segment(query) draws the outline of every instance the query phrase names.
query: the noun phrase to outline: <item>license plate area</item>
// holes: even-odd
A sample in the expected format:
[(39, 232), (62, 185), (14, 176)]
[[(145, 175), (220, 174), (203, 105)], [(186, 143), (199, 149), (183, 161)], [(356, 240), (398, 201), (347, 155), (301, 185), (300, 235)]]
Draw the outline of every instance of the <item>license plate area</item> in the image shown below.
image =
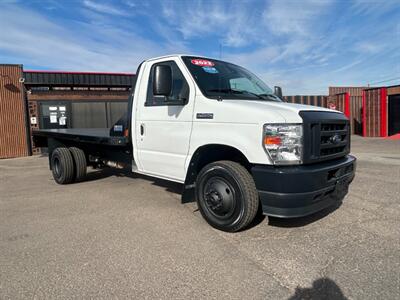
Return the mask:
[(341, 198), (345, 196), (348, 192), (349, 182), (348, 177), (346, 177), (337, 180), (335, 186), (335, 193), (337, 197), (341, 197)]

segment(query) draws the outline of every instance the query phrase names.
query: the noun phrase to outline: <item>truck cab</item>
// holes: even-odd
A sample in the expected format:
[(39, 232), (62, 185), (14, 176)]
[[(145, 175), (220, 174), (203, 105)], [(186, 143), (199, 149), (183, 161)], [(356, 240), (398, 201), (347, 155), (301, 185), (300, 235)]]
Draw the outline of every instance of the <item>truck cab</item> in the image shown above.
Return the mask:
[[(140, 65), (130, 99), (127, 115), (102, 135), (91, 133), (87, 130), (42, 130), (34, 133), (36, 145), (49, 148), (49, 161), (55, 180), (60, 183), (70, 183), (83, 178), (88, 165), (129, 166), (134, 172), (183, 183), (182, 202), (196, 200), (200, 211), (207, 222), (214, 227), (226, 231), (238, 231), (249, 225), (259, 210), (267, 215), (286, 218), (303, 216), (314, 213), (342, 200), (355, 173), (355, 158), (350, 155), (350, 127), (348, 119), (340, 112), (319, 107), (285, 103), (279, 92), (275, 92), (254, 74), (242, 67), (219, 60), (187, 55), (173, 55), (146, 60)], [(59, 175), (66, 169), (70, 172), (64, 176)]]

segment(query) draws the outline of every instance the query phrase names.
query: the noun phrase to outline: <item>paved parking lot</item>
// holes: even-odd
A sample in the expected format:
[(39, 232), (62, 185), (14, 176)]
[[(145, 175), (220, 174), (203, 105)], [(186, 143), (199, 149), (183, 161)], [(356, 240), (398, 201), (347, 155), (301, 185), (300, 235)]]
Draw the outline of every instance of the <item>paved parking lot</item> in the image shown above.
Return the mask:
[(47, 158), (32, 157), (0, 161), (0, 299), (53, 298), (139, 298), (276, 299), (319, 298), (332, 299), (400, 299), (400, 141), (392, 141), (352, 137), (353, 154), (358, 157), (357, 175), (348, 195), (341, 206), (304, 218), (285, 220), (273, 218), (259, 218), (252, 228), (242, 232), (231, 234), (214, 230), (203, 221), (194, 203), (180, 205), (180, 185), (110, 170), (93, 172), (86, 182), (64, 186), (56, 185), (47, 166)]

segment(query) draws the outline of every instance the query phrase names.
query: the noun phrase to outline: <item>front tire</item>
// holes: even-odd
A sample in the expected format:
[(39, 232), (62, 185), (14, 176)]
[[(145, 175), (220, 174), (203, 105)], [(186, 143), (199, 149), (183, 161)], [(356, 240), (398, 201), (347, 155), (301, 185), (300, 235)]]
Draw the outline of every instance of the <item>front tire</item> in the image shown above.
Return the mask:
[(241, 165), (232, 161), (218, 161), (207, 165), (201, 171), (197, 177), (196, 186), (196, 196), (199, 209), (205, 220), (213, 227), (223, 231), (234, 232), (241, 230), (250, 224), (253, 220), (257, 213), (259, 202), (258, 194), (255, 185), (254, 181), (249, 172)]
[(70, 183), (74, 181), (74, 162), (71, 154), (67, 147), (60, 147), (55, 149), (52, 153), (51, 158), (51, 166), (53, 177), (56, 182), (60, 184), (66, 184)]

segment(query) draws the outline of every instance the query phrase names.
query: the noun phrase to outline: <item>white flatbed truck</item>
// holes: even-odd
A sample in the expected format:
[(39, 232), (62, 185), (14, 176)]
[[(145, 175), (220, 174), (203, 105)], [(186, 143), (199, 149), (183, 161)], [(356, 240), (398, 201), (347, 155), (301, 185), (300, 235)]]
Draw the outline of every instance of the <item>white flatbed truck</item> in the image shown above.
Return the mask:
[(136, 79), (129, 98), (127, 114), (110, 129), (55, 129), (33, 131), (35, 146), (48, 148), (50, 168), (56, 183), (67, 184), (84, 180), (88, 166), (109, 166), (114, 167), (129, 166), (133, 172), (182, 183), (182, 202), (196, 200), (201, 214), (210, 225), (224, 231), (238, 231), (248, 226), (260, 209), (266, 215), (286, 218), (303, 216), (314, 213), (342, 200), (348, 191), (348, 187), (354, 177), (356, 159), (350, 155), (350, 127), (348, 119), (340, 112), (319, 107), (286, 103), (282, 100), (281, 89), (275, 86), (275, 92), (249, 71), (239, 66), (219, 60), (195, 56), (181, 55), (172, 55), (145, 60), (137, 70)]

